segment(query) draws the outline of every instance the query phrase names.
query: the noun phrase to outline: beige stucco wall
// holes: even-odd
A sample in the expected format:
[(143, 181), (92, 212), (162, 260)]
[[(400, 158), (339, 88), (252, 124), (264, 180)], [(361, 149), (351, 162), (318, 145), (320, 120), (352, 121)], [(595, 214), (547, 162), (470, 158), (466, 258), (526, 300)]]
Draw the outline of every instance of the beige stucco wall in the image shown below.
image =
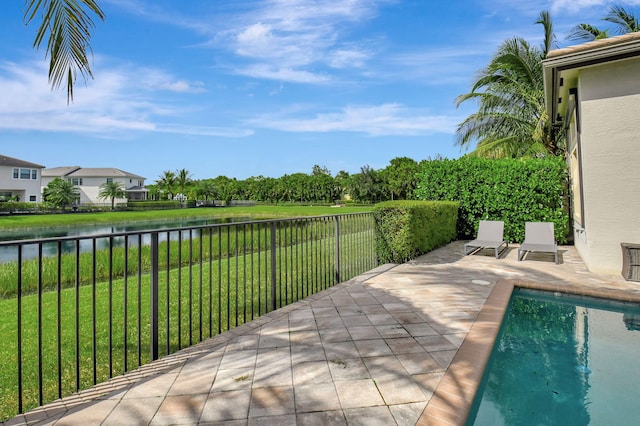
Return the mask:
[(37, 179), (13, 179), (13, 166), (9, 167), (0, 167), (0, 190), (7, 191), (12, 191), (12, 193), (20, 195), (20, 202), (29, 202), (31, 196), (35, 196), (37, 202), (41, 202), (41, 169), (37, 169), (38, 173)]
[[(111, 199), (99, 199), (100, 185), (106, 183), (108, 177), (82, 177), (82, 185), (77, 187), (80, 192), (80, 203), (107, 204), (111, 203)], [(124, 188), (128, 188), (132, 186), (137, 186), (141, 181), (144, 186), (144, 181), (138, 179), (126, 177), (113, 177), (113, 181), (121, 183)], [(54, 178), (52, 177), (42, 177), (42, 191)], [(114, 203), (123, 203), (128, 200), (125, 198), (116, 198)]]
[(620, 274), (622, 263), (621, 242), (640, 243), (640, 58), (586, 68), (580, 71), (578, 90), (580, 114), (584, 204), (584, 228), (576, 227), (575, 245), (591, 271), (601, 273)]
[[(112, 201), (109, 199), (99, 199), (100, 185), (107, 183), (107, 177), (83, 177), (83, 185), (78, 187), (80, 190), (81, 197), (80, 202), (85, 203), (107, 204)], [(129, 183), (130, 178), (118, 177), (114, 177), (112, 181), (121, 183), (124, 188), (130, 187), (133, 184)], [(116, 198), (114, 203), (121, 203), (126, 202), (126, 198)]]

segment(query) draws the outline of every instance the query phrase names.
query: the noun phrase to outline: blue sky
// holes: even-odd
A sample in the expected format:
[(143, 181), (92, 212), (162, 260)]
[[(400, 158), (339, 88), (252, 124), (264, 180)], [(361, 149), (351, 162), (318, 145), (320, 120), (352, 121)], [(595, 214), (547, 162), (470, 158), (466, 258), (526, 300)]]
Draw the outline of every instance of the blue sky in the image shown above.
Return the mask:
[[(468, 92), (475, 73), (485, 65), (504, 39), (520, 35), (536, 45), (542, 41), (542, 26), (533, 24), (542, 10), (550, 10), (560, 46), (566, 46), (569, 29), (580, 22), (606, 27), (600, 18), (606, 14), (608, 2), (597, 0), (460, 0), (444, 1), (410, 0), (99, 0), (107, 18), (93, 29), (93, 80), (77, 82), (74, 102), (67, 106), (65, 90), (52, 92), (47, 81), (47, 64), (43, 51), (31, 48), (37, 25), (24, 26), (24, 0), (3, 0), (0, 6), (0, 153), (50, 167), (77, 165), (85, 167), (115, 167), (144, 176), (150, 184), (166, 170), (188, 169), (196, 180), (222, 175), (242, 179), (258, 175), (275, 177), (298, 172), (310, 173), (314, 163), (328, 168), (334, 175), (341, 170), (356, 174), (364, 164), (381, 170), (392, 158), (406, 156), (418, 161), (440, 155), (454, 159), (464, 153), (455, 143), (455, 127), (473, 111), (473, 104), (455, 108), (455, 96)], [(640, 0), (617, 3), (635, 9)]]

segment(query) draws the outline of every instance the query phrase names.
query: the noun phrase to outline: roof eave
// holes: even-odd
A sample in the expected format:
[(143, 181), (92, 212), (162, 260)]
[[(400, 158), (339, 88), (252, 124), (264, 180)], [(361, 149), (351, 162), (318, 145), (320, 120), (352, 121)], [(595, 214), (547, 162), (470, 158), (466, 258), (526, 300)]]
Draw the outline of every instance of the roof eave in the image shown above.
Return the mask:
[(543, 60), (543, 76), (546, 106), (546, 111), (552, 123), (556, 124), (562, 121), (562, 117), (558, 117), (558, 99), (562, 97), (560, 92), (568, 90), (568, 87), (561, 88), (560, 83), (561, 78), (560, 74), (564, 71), (574, 69), (640, 56), (640, 33), (634, 33), (626, 37), (630, 41), (605, 43), (605, 40), (589, 43), (579, 47), (561, 49), (550, 52), (547, 59)]

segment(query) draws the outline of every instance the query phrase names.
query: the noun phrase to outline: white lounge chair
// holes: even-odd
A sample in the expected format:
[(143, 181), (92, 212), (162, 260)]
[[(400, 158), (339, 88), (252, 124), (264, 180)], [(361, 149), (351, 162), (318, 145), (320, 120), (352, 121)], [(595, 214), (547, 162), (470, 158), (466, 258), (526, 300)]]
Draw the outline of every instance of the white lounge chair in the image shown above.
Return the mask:
[[(477, 238), (469, 242), (464, 245), (464, 254), (467, 255), (478, 252), (483, 249), (494, 249), (496, 259), (498, 259), (501, 253), (508, 248), (508, 243), (503, 239), (504, 225), (504, 221), (497, 221), (481, 220), (479, 223)], [(468, 252), (468, 248), (472, 248), (472, 250)]]
[(554, 235), (554, 224), (551, 222), (525, 222), (525, 239), (518, 250), (518, 260), (521, 261), (527, 252), (545, 252), (554, 254), (555, 263), (558, 264), (558, 255), (557, 244)]

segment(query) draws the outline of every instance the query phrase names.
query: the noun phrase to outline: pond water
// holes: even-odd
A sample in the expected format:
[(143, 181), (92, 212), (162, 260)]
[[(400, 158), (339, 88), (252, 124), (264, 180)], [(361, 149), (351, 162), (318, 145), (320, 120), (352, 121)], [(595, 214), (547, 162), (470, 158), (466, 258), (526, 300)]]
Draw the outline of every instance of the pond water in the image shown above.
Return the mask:
[[(3, 230), (0, 236), (0, 241), (8, 241), (80, 236), (91, 236), (117, 233), (169, 229), (246, 221), (251, 219), (246, 217), (235, 217), (233, 218), (183, 219), (167, 221), (149, 221), (128, 223), (89, 225), (79, 225), (70, 227), (28, 228), (9, 230)], [(17, 260), (17, 248), (13, 246), (0, 246), (0, 263)], [(27, 260), (38, 256), (38, 247), (35, 243), (23, 246), (23, 260)], [(44, 243), (43, 248), (43, 256), (52, 256), (57, 255), (57, 243)], [(74, 241), (65, 241), (62, 245), (62, 253), (74, 253), (76, 245)], [(92, 249), (92, 240), (83, 240), (80, 244), (81, 253)], [(97, 249), (108, 248), (109, 241), (106, 237), (96, 240)], [(114, 247), (124, 246), (125, 237), (114, 237)], [(129, 238), (129, 246), (138, 245), (138, 237)], [(147, 234), (142, 237), (142, 245), (149, 244), (150, 236)], [(169, 236), (169, 240), (176, 240), (179, 232), (172, 232)], [(159, 235), (159, 240), (164, 242), (167, 238), (167, 233)], [(182, 234), (182, 239), (188, 239), (190, 235), (186, 232)]]

